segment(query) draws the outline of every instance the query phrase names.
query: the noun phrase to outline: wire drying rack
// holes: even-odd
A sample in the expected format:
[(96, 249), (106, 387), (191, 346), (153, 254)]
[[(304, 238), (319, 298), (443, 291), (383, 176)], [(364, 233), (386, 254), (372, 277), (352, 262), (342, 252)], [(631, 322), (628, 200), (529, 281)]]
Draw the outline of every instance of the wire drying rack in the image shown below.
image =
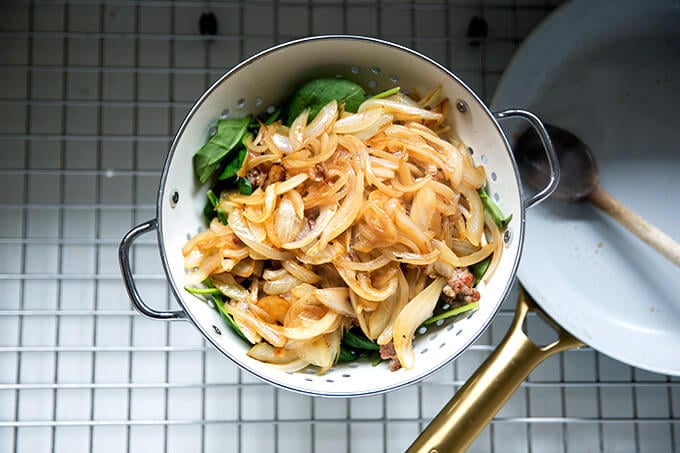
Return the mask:
[[(426, 381), (386, 395), (356, 399), (325, 399), (306, 397), (273, 388), (243, 373), (207, 345), (189, 324), (148, 321), (131, 310), (121, 282), (116, 256), (118, 241), (131, 226), (154, 216), (154, 204), (160, 172), (172, 135), (197, 96), (225, 70), (259, 50), (290, 39), (315, 34), (344, 33), (377, 36), (415, 48), (451, 68), (488, 102), (503, 70), (520, 42), (559, 2), (539, 0), (376, 1), (360, 0), (259, 1), (73, 0), (19, 0), (0, 3), (0, 421), (0, 451), (191, 452), (395, 452), (404, 450), (502, 337), (513, 315), (515, 295), (509, 297), (490, 329), (462, 357)], [(586, 348), (550, 358), (531, 375), (473, 446), (470, 451), (571, 452), (599, 451), (670, 452), (680, 449), (680, 380), (628, 367)], [(147, 237), (134, 246), (134, 270), (143, 298), (173, 308), (154, 240)], [(217, 35), (201, 34), (199, 19), (204, 14), (211, 20), (217, 24)], [(533, 317), (528, 328), (540, 337), (550, 333)]]

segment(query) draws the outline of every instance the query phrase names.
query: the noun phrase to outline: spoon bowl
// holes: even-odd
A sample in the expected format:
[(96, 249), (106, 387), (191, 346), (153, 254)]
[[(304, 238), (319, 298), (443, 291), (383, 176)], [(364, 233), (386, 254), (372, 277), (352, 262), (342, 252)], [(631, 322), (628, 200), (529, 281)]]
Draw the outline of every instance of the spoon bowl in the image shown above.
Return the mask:
[[(557, 126), (546, 124), (546, 129), (552, 141), (559, 163), (561, 176), (558, 186), (553, 194), (556, 198), (572, 202), (588, 201), (609, 215), (627, 229), (678, 266), (680, 266), (680, 245), (675, 241), (600, 187), (598, 167), (594, 156), (588, 146), (574, 134)], [(522, 178), (534, 188), (544, 187), (550, 176), (549, 165), (538, 134), (531, 128), (520, 135), (514, 148), (515, 155)]]

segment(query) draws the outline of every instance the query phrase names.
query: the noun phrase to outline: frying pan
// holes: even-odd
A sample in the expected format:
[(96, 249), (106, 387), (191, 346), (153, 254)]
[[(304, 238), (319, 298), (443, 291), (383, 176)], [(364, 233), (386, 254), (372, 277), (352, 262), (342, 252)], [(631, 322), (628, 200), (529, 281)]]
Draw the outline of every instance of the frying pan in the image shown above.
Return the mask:
[[(527, 213), (527, 237), (517, 277), (536, 302), (522, 292), (513, 325), (497, 349), (420, 436), (409, 452), (462, 451), (469, 445), (532, 370), (548, 356), (585, 343), (604, 354), (635, 367), (671, 375), (680, 375), (680, 270), (589, 204), (571, 204), (551, 199)], [(680, 93), (680, 4), (676, 1), (637, 2), (593, 2), (581, 0), (564, 5), (543, 22), (521, 46), (503, 76), (492, 101), (493, 108), (518, 105), (536, 112), (545, 121), (571, 130), (590, 146), (599, 164), (601, 185), (674, 238), (680, 240), (680, 147), (677, 136)], [(521, 328), (527, 313), (533, 310), (551, 319), (559, 337), (552, 345), (536, 346)], [(523, 126), (506, 124), (508, 136), (518, 138)]]
[[(267, 382), (303, 394), (337, 397), (369, 395), (390, 391), (420, 380), (440, 369), (460, 354), (482, 334), (493, 318), (514, 280), (523, 242), (525, 211), (548, 196), (557, 184), (558, 170), (554, 169), (552, 182), (539, 193), (526, 196), (521, 193), (517, 168), (507, 140), (498, 123), (502, 118), (519, 117), (528, 121), (542, 135), (550, 161), (554, 161), (552, 148), (541, 122), (530, 112), (511, 110), (492, 113), (464, 83), (448, 70), (425, 56), (398, 45), (370, 38), (351, 36), (325, 36), (302, 39), (276, 46), (248, 59), (225, 74), (197, 100), (177, 132), (163, 169), (157, 197), (156, 217), (133, 228), (122, 239), (119, 250), (120, 265), (126, 287), (134, 307), (144, 315), (153, 319), (190, 321), (214, 347), (245, 370)], [(198, 183), (192, 168), (192, 156), (207, 140), (211, 128), (219, 117), (240, 117), (274, 109), (303, 82), (319, 77), (341, 77), (357, 82), (374, 94), (396, 86), (425, 93), (441, 85), (443, 95), (451, 100), (448, 117), (458, 135), (469, 147), (475, 160), (485, 165), (490, 192), (505, 213), (513, 216), (504, 238), (504, 248), (497, 270), (487, 284), (480, 285), (480, 308), (470, 316), (428, 330), (414, 341), (415, 367), (391, 372), (385, 363), (375, 367), (367, 360), (338, 365), (321, 376), (313, 371), (289, 373), (246, 356), (249, 347), (226, 326), (217, 311), (201, 300), (184, 291), (184, 260), (181, 249), (189, 237), (206, 227), (202, 212), (207, 188)], [(167, 279), (181, 309), (173, 311), (159, 311), (142, 299), (136, 289), (130, 262), (130, 248), (140, 235), (154, 232), (158, 235), (159, 248)]]

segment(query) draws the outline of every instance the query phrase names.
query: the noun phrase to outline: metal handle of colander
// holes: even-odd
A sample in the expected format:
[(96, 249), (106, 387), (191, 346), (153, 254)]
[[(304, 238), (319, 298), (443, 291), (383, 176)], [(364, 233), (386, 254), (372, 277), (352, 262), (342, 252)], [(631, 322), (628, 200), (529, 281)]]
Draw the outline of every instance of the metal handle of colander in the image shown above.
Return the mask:
[(137, 289), (131, 268), (130, 257), (130, 249), (135, 240), (140, 236), (146, 233), (157, 230), (158, 224), (156, 219), (152, 219), (139, 224), (128, 231), (122, 239), (119, 246), (119, 263), (125, 286), (131, 302), (133, 306), (138, 312), (147, 317), (152, 319), (168, 321), (175, 320), (182, 320), (186, 319), (186, 314), (183, 310), (171, 311), (159, 311), (148, 306), (142, 299)]
[(492, 113), (494, 117), (499, 120), (516, 117), (526, 120), (536, 131), (545, 150), (550, 173), (550, 177), (546, 186), (525, 200), (524, 205), (525, 209), (533, 207), (546, 199), (554, 192), (558, 185), (560, 177), (560, 169), (557, 156), (550, 137), (542, 121), (534, 114), (528, 111), (519, 109), (508, 109)]

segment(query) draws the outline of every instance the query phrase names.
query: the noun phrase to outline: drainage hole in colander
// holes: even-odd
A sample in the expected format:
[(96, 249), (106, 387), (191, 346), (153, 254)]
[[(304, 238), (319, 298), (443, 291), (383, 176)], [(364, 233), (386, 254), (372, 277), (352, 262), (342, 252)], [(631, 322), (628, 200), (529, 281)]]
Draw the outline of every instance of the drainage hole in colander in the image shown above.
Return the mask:
[(315, 374), (315, 371), (313, 369), (309, 368), (308, 367), (305, 371), (305, 373), (310, 374)]
[(447, 331), (451, 331), (454, 327), (454, 324), (449, 324), (446, 328)]
[(305, 378), (305, 381), (311, 382), (314, 381), (310, 378)]
[(347, 366), (350, 368), (358, 368), (359, 366), (359, 364), (355, 363), (351, 363)]
[(172, 190), (170, 196), (170, 206), (171, 208), (175, 208), (179, 201), (179, 192), (176, 190)]
[(267, 106), (266, 111), (269, 114), (271, 114), (275, 112), (276, 111), (276, 107), (272, 105), (268, 105), (270, 106)]
[(243, 98), (241, 98), (237, 101), (236, 106), (238, 109), (242, 109), (245, 105), (246, 104), (246, 100)]
[(481, 159), (481, 162), (486, 165), (488, 161), (487, 156), (484, 154), (483, 154), (480, 159)]
[(438, 327), (440, 327), (444, 324), (444, 320), (443, 319), (439, 319), (441, 320), (436, 321), (435, 325)]
[(491, 180), (495, 182), (497, 179), (497, 174), (494, 172), (492, 172), (491, 175)]
[(375, 66), (370, 68), (371, 72), (375, 74), (379, 74), (381, 70), (380, 67)]
[(398, 83), (399, 81), (399, 77), (395, 74), (392, 75), (391, 74), (389, 78), (392, 83)]
[(443, 344), (442, 342), (439, 346), (440, 349), (444, 348), (446, 344), (445, 341)]
[(326, 382), (331, 383), (335, 382), (334, 381), (333, 379), (326, 379)]
[(436, 333), (431, 335), (428, 338), (429, 341), (434, 341), (432, 340), (436, 339), (437, 335)]
[(351, 375), (349, 374), (342, 374), (342, 377), (347, 378), (351, 377)]
[(466, 319), (470, 319), (475, 315), (476, 311), (472, 310), (474, 311), (472, 311), (467, 315)]
[(420, 354), (424, 354), (428, 352), (428, 348), (424, 348), (424, 349), (420, 351)]
[(222, 334), (221, 331), (218, 326), (214, 325), (212, 327), (214, 331), (217, 335), (221, 335)]
[(359, 74), (361, 70), (360, 67), (356, 66), (352, 66), (351, 69), (350, 68), (352, 74)]
[(468, 151), (470, 155), (474, 155), (474, 151), (473, 148), (468, 146)]
[(263, 101), (264, 100), (260, 97), (256, 97), (254, 100), (254, 104), (256, 107), (260, 107), (262, 105)]
[(373, 89), (377, 87), (377, 81), (375, 80), (370, 80), (368, 83), (369, 88), (371, 88)]
[(500, 195), (498, 193), (494, 193), (493, 197), (496, 202), (499, 202), (500, 200)]
[(425, 334), (427, 331), (427, 327), (423, 326), (421, 326), (417, 331), (418, 334), (421, 335)]
[(457, 331), (455, 335), (458, 336), (462, 333), (462, 329), (461, 329)]
[(230, 110), (227, 108), (222, 111), (220, 117), (223, 119), (227, 118), (229, 115), (230, 114)]
[(442, 310), (445, 311), (449, 310), (451, 308), (450, 304), (446, 303), (442, 306)]
[(208, 133), (210, 137), (214, 136), (215, 135), (217, 131), (217, 127), (215, 126), (211, 126), (208, 132)]

